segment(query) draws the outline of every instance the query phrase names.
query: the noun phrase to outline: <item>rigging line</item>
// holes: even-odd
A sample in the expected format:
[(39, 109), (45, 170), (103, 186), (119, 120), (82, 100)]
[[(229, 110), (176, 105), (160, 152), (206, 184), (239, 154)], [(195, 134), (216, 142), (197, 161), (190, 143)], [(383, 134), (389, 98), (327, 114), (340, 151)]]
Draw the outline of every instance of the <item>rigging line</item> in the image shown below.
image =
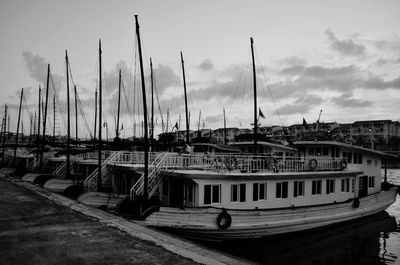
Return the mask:
[(77, 99), (79, 110), (81, 114), (82, 118), (84, 122), (84, 124), (90, 136), (90, 138), (93, 138), (93, 134), (92, 134), (86, 118), (86, 116), (83, 110), (83, 107), (81, 101), (79, 97), (79, 95), (77, 92)]
[[(268, 82), (267, 78), (261, 63), (261, 60), (258, 58), (259, 62), (260, 60), (260, 67), (265, 83), (271, 98), (273, 104), (275, 108), (276, 112), (278, 116), (278, 118), (281, 124), (281, 126), (284, 126), (279, 112), (277, 107), (273, 96), (269, 85)], [(256, 49), (256, 54), (259, 58), (257, 51)]]
[(162, 112), (159, 100), (157, 85), (156, 85), (157, 83), (155, 79), (154, 82), (154, 88), (156, 96), (157, 103), (159, 112), (161, 117), (162, 128), (166, 127), (165, 126)]
[[(246, 77), (245, 81), (247, 81), (247, 76), (243, 75), (248, 71), (247, 69), (249, 68), (249, 64), (242, 64), (241, 70), (239, 75), (239, 79), (237, 80), (233, 97), (234, 100), (237, 96), (239, 91), (239, 87), (241, 83), (242, 78)], [(242, 111), (245, 91), (243, 88), (242, 92), (242, 96), (240, 98), (242, 99), (241, 103), (240, 112)], [(249, 54), (250, 56), (250, 50), (248, 49), (244, 59), (243, 61), (246, 62), (248, 62)], [(233, 99), (232, 102), (229, 107), (227, 113), (231, 112), (233, 108)]]
[(134, 119), (133, 116), (131, 109), (129, 105), (129, 103), (125, 88), (123, 80), (121, 83), (123, 90), (124, 96), (126, 103), (126, 107), (129, 114), (132, 119)]
[(66, 122), (65, 117), (62, 117), (64, 116), (60, 114), (64, 113), (62, 111), (62, 107), (60, 103), (59, 96), (58, 98), (58, 93), (56, 91), (53, 78), (51, 74), (50, 73), (50, 78), (52, 86), (56, 100), (58, 107), (59, 107), (60, 115), (59, 115), (61, 120), (63, 121), (64, 127), (65, 129), (67, 126)]

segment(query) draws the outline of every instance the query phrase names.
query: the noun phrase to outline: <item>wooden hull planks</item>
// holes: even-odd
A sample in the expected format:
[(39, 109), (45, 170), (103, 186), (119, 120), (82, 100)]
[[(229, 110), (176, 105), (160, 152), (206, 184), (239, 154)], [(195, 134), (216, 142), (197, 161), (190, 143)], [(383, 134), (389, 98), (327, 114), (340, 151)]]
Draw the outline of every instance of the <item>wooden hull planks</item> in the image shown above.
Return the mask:
[(188, 237), (205, 240), (228, 240), (250, 238), (256, 238), (300, 231), (331, 225), (364, 217), (383, 211), (395, 201), (397, 193), (397, 186), (387, 191), (383, 191), (359, 199), (360, 203), (358, 208), (353, 207), (353, 200), (345, 202), (326, 205), (303, 207), (297, 207), (278, 209), (231, 210), (226, 209), (232, 220), (229, 227), (225, 229), (218, 228), (217, 219), (224, 209), (212, 208), (188, 208), (184, 209), (165, 207), (161, 207), (159, 211), (153, 213), (145, 219), (145, 223), (150, 226), (165, 229), (178, 234)]

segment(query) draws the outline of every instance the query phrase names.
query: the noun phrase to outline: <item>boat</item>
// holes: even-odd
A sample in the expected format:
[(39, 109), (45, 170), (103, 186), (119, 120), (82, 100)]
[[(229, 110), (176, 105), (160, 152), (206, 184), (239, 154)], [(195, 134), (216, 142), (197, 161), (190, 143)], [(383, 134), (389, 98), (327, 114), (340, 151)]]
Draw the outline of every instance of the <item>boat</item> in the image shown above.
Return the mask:
[[(131, 190), (131, 199), (152, 196), (159, 200), (159, 204), (148, 208), (140, 214), (146, 225), (164, 230), (194, 239), (215, 241), (257, 238), (313, 229), (353, 220), (381, 212), (394, 202), (397, 195), (398, 187), (388, 183), (386, 179), (382, 182), (381, 173), (382, 162), (390, 155), (377, 151), (330, 141), (308, 141), (295, 143), (296, 149), (282, 146), (281, 150), (291, 154), (267, 153), (259, 156), (257, 150), (267, 145), (258, 142), (255, 135), (252, 150), (253, 154), (181, 154), (161, 153), (150, 166), (147, 180), (140, 178)], [(254, 111), (254, 135), (257, 134), (256, 84), (253, 49), (253, 41), (251, 37), (255, 102)], [(275, 144), (274, 149), (279, 149)]]

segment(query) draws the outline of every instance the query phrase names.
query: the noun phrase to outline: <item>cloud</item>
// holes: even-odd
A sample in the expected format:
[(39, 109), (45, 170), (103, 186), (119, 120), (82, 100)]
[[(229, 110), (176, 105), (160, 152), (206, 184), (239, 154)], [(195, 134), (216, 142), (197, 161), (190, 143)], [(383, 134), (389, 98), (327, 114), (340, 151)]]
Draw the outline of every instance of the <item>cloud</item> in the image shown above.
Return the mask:
[(197, 67), (204, 71), (208, 71), (213, 69), (214, 67), (214, 66), (211, 60), (210, 59), (206, 59)]
[(334, 34), (331, 30), (326, 30), (325, 32), (328, 37), (328, 39), (330, 43), (330, 47), (334, 50), (340, 53), (341, 55), (346, 56), (361, 56), (365, 54), (365, 46), (360, 44), (355, 44), (352, 39), (344, 40), (339, 40)]
[(341, 107), (357, 108), (361, 108), (366, 107), (373, 105), (373, 102), (369, 101), (366, 101), (353, 98), (353, 94), (351, 93), (345, 93), (338, 97), (333, 97), (331, 100), (337, 105)]
[(311, 109), (322, 104), (323, 100), (321, 97), (315, 95), (309, 94), (303, 94), (303, 95), (299, 97), (292, 103), (291, 104), (287, 104), (283, 106), (276, 111), (278, 111), (280, 115), (286, 115), (297, 114), (299, 113), (304, 114), (308, 112)]
[(281, 74), (288, 75), (295, 75), (303, 73), (306, 68), (304, 65), (293, 65), (295, 66), (286, 67), (288, 68), (283, 68), (280, 72)]
[(156, 82), (157, 90), (160, 96), (168, 87), (170, 87), (176, 84), (179, 78), (178, 76), (170, 66), (162, 64), (159, 64), (154, 70), (154, 75)]
[[(30, 76), (36, 81), (42, 84), (42, 88), (45, 88), (47, 79), (47, 73), (48, 63), (45, 58), (39, 55), (35, 55), (30, 51), (23, 51), (22, 53), (23, 59), (24, 59), (29, 71)], [(50, 86), (53, 87), (56, 91), (57, 92), (61, 89), (60, 85), (62, 81), (63, 77), (60, 75), (56, 73), (51, 72), (51, 68), (50, 66), (50, 71), (51, 81)], [(54, 83), (54, 87), (52, 86), (53, 82)]]

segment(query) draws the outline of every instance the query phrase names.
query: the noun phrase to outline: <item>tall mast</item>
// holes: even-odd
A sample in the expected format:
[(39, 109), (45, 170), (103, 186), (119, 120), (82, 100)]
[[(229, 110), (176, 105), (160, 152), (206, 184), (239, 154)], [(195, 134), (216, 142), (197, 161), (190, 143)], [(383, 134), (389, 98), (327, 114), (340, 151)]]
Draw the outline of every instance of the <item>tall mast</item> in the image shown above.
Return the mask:
[(4, 166), (5, 154), (5, 150), (6, 136), (7, 120), (7, 104), (5, 104), (4, 117), (4, 124), (3, 141), (3, 150), (2, 163)]
[(93, 138), (94, 138), (93, 140), (95, 144), (96, 138), (97, 122), (97, 88), (95, 91), (95, 107), (94, 128)]
[(224, 144), (227, 145), (227, 135), (226, 122), (225, 109), (223, 109), (224, 126)]
[(153, 151), (153, 147), (154, 131), (154, 82), (153, 69), (152, 60), (150, 57), (151, 80), (151, 124), (150, 145), (151, 151)]
[(185, 74), (184, 63), (183, 56), (182, 52), (180, 52), (181, 58), (182, 69), (183, 77), (184, 90), (185, 106), (186, 124), (186, 143), (189, 144), (189, 117), (187, 103), (187, 98), (186, 83)]
[(15, 168), (16, 165), (16, 156), (18, 144), (18, 140), (19, 128), (21, 112), (22, 105), (23, 93), (23, 87), (21, 90), (20, 103), (18, 116), (17, 127), (16, 135), (15, 140), (14, 158), (13, 164)]
[(53, 95), (53, 96), (53, 141), (55, 141), (55, 136), (56, 120), (56, 107), (55, 100), (56, 102), (55, 95)]
[(98, 165), (97, 186), (97, 190), (100, 191), (102, 190), (102, 178), (101, 173), (102, 159), (101, 161), (102, 155), (102, 123), (101, 125), (102, 117), (102, 65), (101, 56), (102, 52), (101, 47), (101, 39), (99, 39), (99, 123), (98, 148)]
[(166, 127), (166, 131), (164, 132), (168, 132), (169, 127), (168, 129), (169, 121), (169, 109), (167, 109), (167, 118)]
[(147, 123), (148, 125), (147, 116), (147, 110), (145, 82), (144, 76), (143, 63), (141, 45), (140, 35), (139, 28), (138, 17), (139, 16), (135, 15), (136, 27), (136, 32), (138, 44), (139, 57), (140, 67), (141, 78), (142, 90), (143, 101), (144, 129), (144, 151), (145, 155), (144, 159), (145, 163), (144, 174), (144, 188), (143, 195), (146, 200), (148, 199), (148, 162), (149, 153), (148, 155), (149, 150), (148, 149), (149, 145), (148, 140), (148, 128)]
[[(38, 96), (39, 94), (38, 101), (38, 126), (37, 131), (36, 142), (37, 148), (39, 148), (40, 140), (40, 132), (41, 116), (41, 87), (39, 84), (39, 92)], [(36, 154), (39, 156), (39, 153)]]
[(122, 79), (121, 74), (121, 68), (119, 71), (119, 82), (118, 99), (118, 107), (116, 130), (116, 137), (118, 140), (119, 136), (119, 129), (120, 113), (120, 104), (121, 88)]
[(201, 116), (201, 109), (199, 112), (198, 128), (198, 133), (197, 137), (200, 138), (200, 130)]
[[(47, 76), (46, 85), (46, 92), (45, 105), (43, 123), (43, 129), (42, 140), (40, 156), (40, 163), (39, 167), (40, 171), (42, 169), (43, 161), (43, 154), (45, 142), (46, 123), (47, 119), (47, 112), (48, 102), (49, 86), (50, 68), (50, 64), (48, 64)], [(55, 126), (55, 124), (52, 125)]]
[(254, 143), (253, 152), (254, 156), (257, 155), (257, 133), (258, 129), (257, 118), (257, 96), (256, 77), (255, 61), (254, 56), (253, 39), (252, 37), (250, 38), (251, 44), (252, 61), (253, 71), (253, 77), (254, 97), (254, 130), (253, 134), (254, 138)]
[(70, 175), (70, 100), (69, 81), (69, 63), (68, 59), (67, 50), (65, 51), (66, 57), (65, 55), (66, 60), (66, 64), (67, 92), (67, 143), (66, 162), (66, 178), (69, 179)]
[(76, 147), (78, 144), (78, 117), (77, 100), (77, 90), (76, 85), (74, 85), (74, 89), (75, 103), (75, 131), (76, 143)]

